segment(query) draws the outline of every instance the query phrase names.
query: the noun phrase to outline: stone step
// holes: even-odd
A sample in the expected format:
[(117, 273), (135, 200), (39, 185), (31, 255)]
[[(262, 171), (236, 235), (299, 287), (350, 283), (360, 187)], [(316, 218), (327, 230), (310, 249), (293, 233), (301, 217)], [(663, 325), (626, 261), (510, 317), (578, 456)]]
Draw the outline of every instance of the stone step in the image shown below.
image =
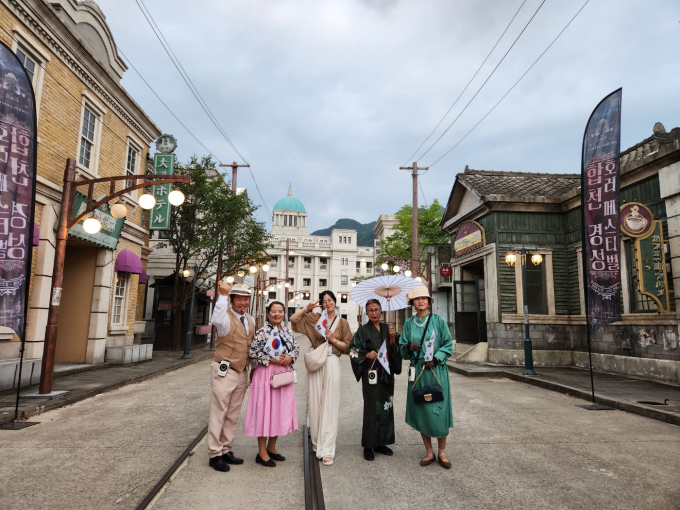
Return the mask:
[[(19, 358), (9, 359), (0, 360), (0, 391), (13, 389), (17, 387), (19, 374)], [(22, 388), (39, 383), (42, 365), (42, 359), (24, 359), (21, 377), (21, 384)]]
[(110, 347), (106, 347), (106, 362), (110, 364), (127, 364), (150, 360), (152, 360), (153, 344), (132, 344), (134, 345), (129, 345)]

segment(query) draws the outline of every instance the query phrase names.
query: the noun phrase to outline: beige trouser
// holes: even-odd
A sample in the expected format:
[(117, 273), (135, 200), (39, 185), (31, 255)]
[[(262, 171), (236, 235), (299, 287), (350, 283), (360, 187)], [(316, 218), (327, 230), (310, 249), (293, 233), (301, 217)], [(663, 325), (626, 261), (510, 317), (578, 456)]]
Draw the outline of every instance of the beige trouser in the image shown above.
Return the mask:
[(341, 375), (339, 358), (333, 355), (328, 357), (326, 362), (320, 370), (308, 374), (308, 392), (310, 433), (313, 445), (317, 447), (316, 454), (317, 458), (322, 459), (326, 457), (334, 458), (338, 427), (340, 400)]
[(224, 377), (218, 376), (219, 363), (213, 361), (211, 368), (211, 396), (208, 429), (208, 445), (210, 459), (231, 451), (236, 432), (237, 425), (242, 404), (247, 389), (248, 373), (246, 369), (240, 372), (230, 369)]

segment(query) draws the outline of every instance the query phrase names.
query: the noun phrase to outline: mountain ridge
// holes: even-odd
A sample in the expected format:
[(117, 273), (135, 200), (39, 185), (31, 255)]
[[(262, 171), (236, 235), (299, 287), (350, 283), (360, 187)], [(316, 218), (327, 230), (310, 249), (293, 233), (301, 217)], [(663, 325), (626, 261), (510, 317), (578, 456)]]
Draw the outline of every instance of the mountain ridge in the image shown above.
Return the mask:
[(355, 220), (348, 218), (343, 218), (336, 221), (336, 223), (330, 227), (312, 232), (311, 235), (330, 236), (333, 229), (348, 229), (357, 231), (357, 246), (372, 247), (375, 236), (373, 229), (376, 221), (364, 224), (362, 224)]

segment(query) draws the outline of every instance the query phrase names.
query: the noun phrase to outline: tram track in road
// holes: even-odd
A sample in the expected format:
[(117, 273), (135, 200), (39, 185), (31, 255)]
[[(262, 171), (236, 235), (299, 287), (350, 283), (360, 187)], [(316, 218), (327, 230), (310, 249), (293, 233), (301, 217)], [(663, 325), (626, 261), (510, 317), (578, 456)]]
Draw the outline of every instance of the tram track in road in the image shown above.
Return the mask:
[[(302, 431), (304, 460), (303, 467), (305, 503), (305, 510), (325, 510), (325, 505), (320, 468), (320, 464), (313, 450), (308, 428), (305, 424)], [(207, 425), (180, 455), (139, 504), (135, 510), (145, 510), (152, 507), (155, 502), (172, 480), (173, 476), (177, 473), (199, 445), (207, 433)]]
[(197, 436), (192, 442), (180, 455), (170, 468), (166, 472), (140, 503), (136, 508), (136, 510), (143, 510), (147, 509), (174, 475), (179, 469), (185, 461), (192, 453), (207, 433), (208, 427), (206, 426)]

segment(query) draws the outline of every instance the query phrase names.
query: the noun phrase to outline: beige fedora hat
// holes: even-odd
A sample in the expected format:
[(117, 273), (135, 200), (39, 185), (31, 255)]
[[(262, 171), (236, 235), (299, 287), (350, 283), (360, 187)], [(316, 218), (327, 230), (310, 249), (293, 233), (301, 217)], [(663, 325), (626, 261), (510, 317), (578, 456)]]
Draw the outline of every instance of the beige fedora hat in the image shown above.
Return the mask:
[(249, 290), (245, 285), (241, 284), (234, 284), (231, 289), (230, 294), (230, 295), (235, 296), (237, 295), (251, 297), (251, 294)]
[(432, 304), (433, 300), (429, 293), (427, 288), (424, 286), (419, 286), (412, 289), (407, 295), (408, 304), (412, 306), (413, 299), (420, 297), (428, 297), (430, 304)]

